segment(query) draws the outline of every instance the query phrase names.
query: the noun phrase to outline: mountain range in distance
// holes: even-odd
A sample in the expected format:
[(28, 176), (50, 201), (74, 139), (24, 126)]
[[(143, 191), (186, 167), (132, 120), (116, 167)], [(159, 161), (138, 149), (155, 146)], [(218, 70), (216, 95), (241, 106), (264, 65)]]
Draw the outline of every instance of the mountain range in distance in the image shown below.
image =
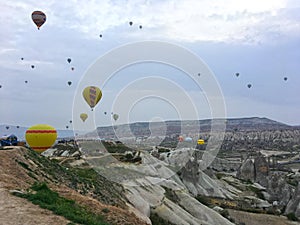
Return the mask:
[[(177, 134), (181, 133), (183, 126), (185, 131), (194, 132), (207, 132), (211, 130), (212, 120), (217, 126), (218, 124), (222, 125), (226, 124), (226, 131), (242, 131), (277, 130), (300, 129), (300, 126), (292, 126), (263, 117), (250, 117), (248, 118), (239, 118), (219, 119), (189, 120), (179, 121), (179, 120), (160, 122), (136, 122), (129, 124), (125, 124), (112, 126), (98, 127), (96, 133), (96, 130), (85, 134), (84, 137), (91, 137), (96, 136), (106, 138), (115, 136), (115, 130), (118, 129), (118, 132), (125, 132), (124, 136), (128, 130), (137, 136), (146, 135), (151, 131), (159, 130), (165, 126), (167, 135)], [(25, 140), (25, 133), (28, 127), (12, 125), (8, 125), (0, 125), (0, 135), (3, 136), (13, 134), (17, 136), (21, 140)], [(74, 137), (75, 133), (72, 129), (61, 129), (57, 130), (58, 138), (70, 138)]]

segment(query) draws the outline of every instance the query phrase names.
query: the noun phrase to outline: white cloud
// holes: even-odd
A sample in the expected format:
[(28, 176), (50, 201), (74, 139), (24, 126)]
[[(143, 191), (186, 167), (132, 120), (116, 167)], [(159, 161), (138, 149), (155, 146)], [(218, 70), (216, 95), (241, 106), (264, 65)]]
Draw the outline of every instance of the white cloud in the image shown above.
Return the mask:
[[(29, 26), (35, 26), (29, 19), (31, 11), (36, 10), (44, 10), (47, 15), (46, 25), (79, 31), (83, 33), (88, 37), (94, 39), (99, 38), (100, 33), (106, 34), (111, 32), (116, 35), (121, 34), (124, 36), (139, 37), (156, 38), (191, 42), (198, 41), (236, 42), (253, 43), (265, 42), (271, 36), (275, 35), (277, 40), (279, 35), (300, 35), (294, 30), (299, 30), (299, 20), (294, 17), (287, 17), (287, 11), (296, 9), (299, 13), (299, 7), (291, 8), (291, 1), (285, 0), (253, 0), (249, 1), (231, 0), (196, 0), (176, 1), (172, 0), (158, 1), (147, 1), (143, 0), (131, 1), (118, 1), (104, 0), (100, 1), (96, 0), (84, 1), (73, 0), (67, 1), (44, 1), (37, 3), (34, 1), (23, 1), (19, 0), (11, 3), (0, 4), (1, 8), (5, 10), (1, 18), (6, 29), (13, 29), (7, 27), (16, 25)], [(143, 32), (139, 32), (138, 26), (143, 24)], [(133, 21), (134, 27), (129, 27), (128, 22)], [(10, 14), (15, 16), (12, 21), (8, 19)]]
[(175, 1), (110, 1), (106, 0), (104, 1), (79, 1), (69, 4), (70, 10), (68, 13), (64, 11), (60, 12), (64, 15), (63, 23), (59, 23), (57, 17), (58, 26), (70, 26), (71, 28), (78, 29), (96, 38), (101, 31), (106, 32), (110, 31), (117, 32), (124, 32), (123, 27), (128, 26), (128, 22), (132, 20), (135, 26), (142, 24), (148, 37), (187, 41), (199, 41), (244, 42), (256, 42), (265, 41), (266, 36), (277, 34), (286, 34), (295, 35), (295, 29), (299, 28), (299, 23), (292, 18), (285, 18), (282, 11), (287, 5), (287, 0), (265, 1), (256, 0), (252, 1), (229, 0), (223, 1), (199, 0)]

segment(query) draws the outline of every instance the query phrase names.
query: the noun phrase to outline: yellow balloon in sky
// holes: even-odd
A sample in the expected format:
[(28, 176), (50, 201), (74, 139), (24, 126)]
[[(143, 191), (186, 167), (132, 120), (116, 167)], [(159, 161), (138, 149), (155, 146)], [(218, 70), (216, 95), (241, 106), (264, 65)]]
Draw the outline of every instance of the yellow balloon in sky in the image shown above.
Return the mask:
[(81, 118), (84, 123), (85, 121), (88, 117), (89, 116), (85, 113), (81, 113), (80, 115), (80, 119)]
[(27, 129), (25, 136), (26, 141), (31, 148), (35, 151), (39, 153), (43, 152), (52, 146), (55, 142), (57, 137), (57, 133), (55, 128), (49, 125), (45, 124), (37, 124)]
[(94, 86), (89, 86), (85, 88), (82, 93), (84, 98), (87, 103), (91, 108), (93, 111), (93, 109), (100, 100), (102, 97), (102, 93), (100, 89), (98, 87)]

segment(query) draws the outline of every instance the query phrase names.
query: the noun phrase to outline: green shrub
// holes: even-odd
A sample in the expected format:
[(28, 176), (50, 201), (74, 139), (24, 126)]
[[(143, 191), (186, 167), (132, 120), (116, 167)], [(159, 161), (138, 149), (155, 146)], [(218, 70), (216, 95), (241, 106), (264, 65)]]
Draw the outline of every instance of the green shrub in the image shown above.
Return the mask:
[(289, 220), (294, 221), (298, 221), (298, 219), (294, 213), (291, 213), (287, 214), (288, 221)]
[(210, 199), (204, 196), (198, 195), (196, 198), (199, 202), (207, 206), (208, 206), (212, 205), (210, 203)]
[(174, 225), (174, 224), (168, 221), (167, 221), (160, 217), (159, 216), (158, 214), (154, 213), (151, 212), (150, 217), (150, 219), (153, 225)]
[(109, 213), (111, 211), (107, 208), (103, 208), (102, 211), (104, 213)]

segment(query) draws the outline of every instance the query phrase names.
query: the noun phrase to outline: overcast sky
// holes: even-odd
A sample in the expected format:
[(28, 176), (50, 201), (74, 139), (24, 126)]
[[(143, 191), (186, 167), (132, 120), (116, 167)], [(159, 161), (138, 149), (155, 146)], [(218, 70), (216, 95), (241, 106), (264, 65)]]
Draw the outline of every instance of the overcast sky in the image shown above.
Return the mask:
[[(101, 126), (112, 124), (111, 114), (117, 107), (113, 104), (118, 102), (118, 96), (125, 88), (127, 93), (134, 92), (140, 93), (147, 89), (152, 93), (152, 97), (141, 99), (137, 98), (127, 114), (123, 112), (113, 112), (121, 114), (117, 123), (140, 121), (154, 121), (174, 119), (202, 119), (211, 118), (209, 97), (224, 97), (227, 117), (246, 117), (255, 116), (266, 117), (292, 125), (300, 125), (300, 97), (299, 93), (300, 77), (300, 1), (296, 0), (158, 0), (149, 1), (129, 0), (60, 1), (52, 0), (46, 1), (26, 0), (0, 1), (0, 23), (1, 27), (0, 44), (0, 124), (27, 126), (39, 123), (46, 123), (60, 129), (70, 126), (69, 120), (80, 121), (79, 112), (93, 114), (95, 119), (91, 123)], [(102, 56), (113, 49), (132, 43), (151, 40), (162, 41), (180, 46), (192, 52), (204, 62), (214, 75), (223, 96), (208, 96), (205, 87), (200, 87), (185, 73), (175, 66), (158, 63), (136, 63), (120, 69), (106, 82), (94, 84), (102, 89), (103, 97), (93, 112), (83, 100), (77, 101), (75, 95), (81, 93), (80, 84), (84, 79), (87, 70)], [(36, 10), (42, 10), (48, 17), (45, 23), (39, 31), (31, 19), (31, 13)], [(182, 116), (178, 114), (177, 106), (186, 104), (185, 93), (198, 112)], [(153, 95), (155, 90), (171, 94), (176, 100)], [(71, 63), (66, 62), (68, 57), (72, 59)], [(139, 84), (142, 77), (145, 82)], [(68, 85), (67, 81), (72, 81), (72, 85)], [(133, 25), (128, 25), (131, 20)]]

